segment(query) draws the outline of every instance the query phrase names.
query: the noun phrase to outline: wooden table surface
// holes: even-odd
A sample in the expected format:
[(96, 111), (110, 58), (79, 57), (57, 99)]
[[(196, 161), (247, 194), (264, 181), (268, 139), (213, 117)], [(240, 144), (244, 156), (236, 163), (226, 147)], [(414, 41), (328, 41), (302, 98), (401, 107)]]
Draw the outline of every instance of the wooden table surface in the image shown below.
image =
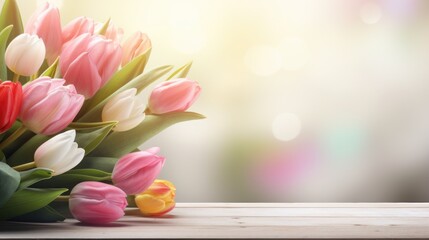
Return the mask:
[(127, 209), (127, 215), (119, 221), (108, 226), (99, 227), (89, 226), (79, 223), (75, 220), (69, 219), (62, 223), (45, 224), (35, 223), (22, 223), (0, 222), (0, 238), (7, 238), (115, 238), (261, 238), (265, 239), (272, 238), (415, 238), (429, 238), (429, 203), (180, 203), (169, 215), (159, 218), (145, 218), (138, 215), (138, 209)]

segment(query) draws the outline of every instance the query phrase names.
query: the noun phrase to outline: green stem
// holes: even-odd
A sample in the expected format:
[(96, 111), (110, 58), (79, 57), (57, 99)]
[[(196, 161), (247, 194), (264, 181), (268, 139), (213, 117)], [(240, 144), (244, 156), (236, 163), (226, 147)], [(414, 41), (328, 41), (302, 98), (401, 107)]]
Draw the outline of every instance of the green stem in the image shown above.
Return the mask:
[(70, 196), (71, 195), (60, 195), (62, 196), (58, 196), (55, 200), (56, 201), (63, 202), (67, 202), (69, 200)]
[(21, 165), (15, 166), (12, 168), (17, 171), (22, 171), (30, 169), (37, 167), (35, 163), (36, 162), (29, 162), (31, 163), (26, 163)]
[(37, 74), (37, 73), (30, 76), (30, 80), (28, 81), (32, 81), (37, 78)]
[(22, 125), (6, 139), (4, 141), (0, 143), (0, 150), (3, 149), (20, 137), (27, 129), (26, 128), (24, 125)]
[(19, 80), (20, 75), (18, 74), (14, 74), (13, 78), (13, 82), (18, 82)]

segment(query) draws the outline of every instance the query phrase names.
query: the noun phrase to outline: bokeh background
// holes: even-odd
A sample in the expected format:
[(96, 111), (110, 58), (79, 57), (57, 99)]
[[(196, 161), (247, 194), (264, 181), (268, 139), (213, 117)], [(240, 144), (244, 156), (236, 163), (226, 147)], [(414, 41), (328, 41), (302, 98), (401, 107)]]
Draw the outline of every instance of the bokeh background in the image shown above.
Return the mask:
[[(204, 90), (199, 101), (190, 109), (207, 115), (206, 120), (176, 124), (141, 147), (160, 146), (167, 161), (161, 177), (173, 181), (178, 189), (178, 202), (225, 201), (297, 201), (301, 202), (346, 201), (429, 201), (429, 1), (405, 0), (382, 0), (378, 1), (344, 0), (249, 0), (243, 1), (215, 0), (50, 0), (60, 8), (63, 24), (80, 15), (89, 16), (102, 23), (110, 17), (115, 25), (124, 28), (126, 38), (138, 29), (148, 34), (152, 40), (153, 48), (148, 68), (169, 64), (180, 66), (193, 59), (194, 63), (189, 77), (200, 82)], [(36, 7), (46, 1), (18, 0), (25, 22)]]

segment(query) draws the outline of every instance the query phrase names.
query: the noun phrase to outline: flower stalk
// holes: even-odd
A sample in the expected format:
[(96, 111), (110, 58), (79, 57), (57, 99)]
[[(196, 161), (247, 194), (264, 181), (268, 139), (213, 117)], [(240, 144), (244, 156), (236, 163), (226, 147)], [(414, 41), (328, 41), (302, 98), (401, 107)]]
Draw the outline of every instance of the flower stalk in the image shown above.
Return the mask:
[(10, 144), (12, 143), (17, 139), (23, 134), (26, 132), (27, 128), (23, 125), (22, 125), (6, 139), (2, 142), (0, 144), (0, 150), (5, 148)]
[(13, 167), (14, 170), (19, 171), (23, 171), (28, 170), (34, 168), (36, 168), (37, 167), (34, 161), (32, 162), (31, 162), (20, 165)]

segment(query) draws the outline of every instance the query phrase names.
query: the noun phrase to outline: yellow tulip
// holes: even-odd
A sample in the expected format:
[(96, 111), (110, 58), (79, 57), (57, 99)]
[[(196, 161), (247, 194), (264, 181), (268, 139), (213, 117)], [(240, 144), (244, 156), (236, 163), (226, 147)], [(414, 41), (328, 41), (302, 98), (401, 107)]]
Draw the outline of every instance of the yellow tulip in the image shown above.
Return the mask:
[(136, 195), (135, 200), (136, 204), (143, 215), (148, 216), (160, 216), (165, 214), (172, 210), (175, 206), (175, 193), (176, 189), (174, 185), (170, 182), (166, 180), (155, 180), (152, 184), (147, 190), (142, 193)]

